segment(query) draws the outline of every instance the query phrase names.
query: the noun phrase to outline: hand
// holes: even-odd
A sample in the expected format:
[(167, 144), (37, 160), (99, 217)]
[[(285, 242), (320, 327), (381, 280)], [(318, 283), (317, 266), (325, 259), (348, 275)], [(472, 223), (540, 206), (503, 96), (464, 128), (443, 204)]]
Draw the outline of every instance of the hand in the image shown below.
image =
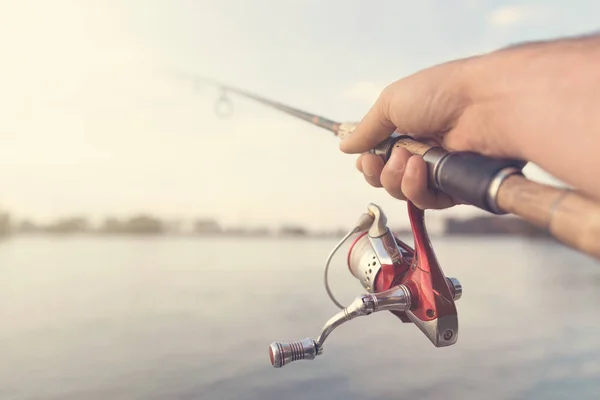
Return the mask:
[[(597, 192), (599, 188), (590, 170), (598, 170), (598, 157), (594, 156), (600, 149), (600, 120), (595, 109), (600, 100), (598, 86), (600, 79), (600, 39), (590, 38), (528, 44), (501, 50), (484, 55), (437, 65), (395, 82), (384, 89), (376, 103), (358, 125), (350, 137), (339, 144), (344, 153), (364, 153), (389, 136), (396, 130), (426, 142), (441, 146), (450, 151), (474, 151), (488, 156), (514, 158), (532, 161), (564, 182)], [(420, 156), (412, 156), (404, 149), (396, 148), (385, 166), (378, 156), (362, 154), (357, 161), (357, 167), (371, 186), (384, 188), (391, 195), (399, 199), (409, 200), (422, 209), (437, 209), (450, 207), (460, 202), (444, 194), (427, 189), (425, 163)], [(573, 153), (565, 152), (565, 133), (570, 133), (586, 144)]]
[[(373, 107), (358, 125), (350, 137), (341, 143), (341, 150), (347, 153), (358, 153), (367, 151), (383, 140), (396, 130), (408, 133), (415, 138), (449, 150), (486, 149), (494, 153), (495, 148), (486, 142), (487, 137), (481, 136), (469, 137), (474, 121), (465, 120), (464, 115), (470, 103), (468, 94), (465, 90), (465, 65), (470, 60), (461, 60), (430, 68), (393, 83), (384, 90)], [(385, 167), (381, 158), (370, 154), (362, 154), (357, 161), (357, 169), (363, 173), (367, 182), (375, 187), (384, 187), (389, 194), (398, 199), (409, 200), (422, 209), (432, 209), (449, 208), (461, 202), (441, 192), (427, 187), (427, 167), (421, 156), (413, 156), (405, 149), (395, 148)], [(475, 127), (474, 132), (481, 131)]]

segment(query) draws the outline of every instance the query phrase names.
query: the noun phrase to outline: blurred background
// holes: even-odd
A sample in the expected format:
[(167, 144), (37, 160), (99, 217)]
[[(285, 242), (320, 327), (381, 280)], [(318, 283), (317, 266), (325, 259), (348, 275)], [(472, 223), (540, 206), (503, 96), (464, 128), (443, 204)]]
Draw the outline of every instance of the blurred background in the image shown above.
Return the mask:
[[(418, 330), (385, 313), (349, 323), (330, 336), (324, 356), (277, 370), (270, 366), (267, 349), (270, 342), (316, 336), (324, 322), (336, 312), (321, 284), (323, 263), (332, 247), (372, 201), (382, 206), (398, 235), (412, 245), (405, 204), (368, 185), (355, 169), (355, 157), (343, 154), (330, 133), (232, 94), (233, 116), (223, 120), (214, 113), (220, 90), (194, 81), (193, 74), (213, 78), (335, 120), (359, 121), (388, 83), (434, 64), (489, 51), (518, 42), (593, 32), (599, 29), (600, 2), (592, 1), (436, 1), (240, 0), (0, 1), (0, 396), (1, 400), (60, 399), (314, 399), (600, 399), (600, 295), (600, 271), (598, 263), (559, 244), (538, 229), (512, 217), (492, 217), (469, 206), (425, 213), (439, 261), (447, 275), (460, 278), (465, 292), (458, 304), (461, 337), (455, 346), (436, 350)], [(333, 261), (332, 283), (335, 294), (346, 303), (363, 291), (344, 266), (344, 253)], [(563, 184), (531, 164), (524, 170), (531, 179), (556, 185)]]

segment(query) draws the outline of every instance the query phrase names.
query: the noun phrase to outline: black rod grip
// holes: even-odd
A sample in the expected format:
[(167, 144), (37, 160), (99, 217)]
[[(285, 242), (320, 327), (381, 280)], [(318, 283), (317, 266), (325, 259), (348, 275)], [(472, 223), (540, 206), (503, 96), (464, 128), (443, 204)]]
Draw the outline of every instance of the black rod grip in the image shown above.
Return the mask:
[(527, 162), (521, 160), (492, 158), (473, 152), (449, 152), (439, 161), (434, 174), (437, 188), (446, 193), (464, 202), (493, 213), (498, 214), (494, 205), (489, 204), (488, 195), (490, 186), (499, 172), (507, 168), (515, 168), (520, 172)]

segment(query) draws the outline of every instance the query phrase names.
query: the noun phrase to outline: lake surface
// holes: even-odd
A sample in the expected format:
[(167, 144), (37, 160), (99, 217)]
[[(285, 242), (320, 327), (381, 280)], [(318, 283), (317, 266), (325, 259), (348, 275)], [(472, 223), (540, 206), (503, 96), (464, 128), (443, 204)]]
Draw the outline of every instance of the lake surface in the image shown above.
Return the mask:
[[(510, 238), (431, 238), (446, 275), (459, 277), (465, 292), (457, 304), (460, 321), (459, 343), (449, 348), (435, 349), (419, 330), (386, 312), (357, 319), (337, 329), (327, 340), (323, 354), (312, 361), (298, 361), (278, 370), (269, 365), (268, 344), (317, 336), (324, 322), (337, 311), (322, 286), (322, 266), (336, 239), (281, 239), (107, 238), (20, 238), (0, 243), (0, 400), (73, 400), (278, 399), (462, 399), (600, 399), (600, 263), (552, 242)], [(346, 269), (342, 252), (332, 264), (332, 289), (342, 302), (349, 303), (362, 289)]]

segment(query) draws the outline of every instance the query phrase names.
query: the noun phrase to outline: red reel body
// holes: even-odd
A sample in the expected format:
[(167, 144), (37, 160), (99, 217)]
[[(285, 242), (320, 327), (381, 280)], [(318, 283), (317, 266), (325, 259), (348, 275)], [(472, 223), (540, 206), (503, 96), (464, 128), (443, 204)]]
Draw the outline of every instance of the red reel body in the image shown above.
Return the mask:
[[(433, 335), (427, 334), (432, 332), (425, 332), (436, 346), (445, 346), (453, 344), (457, 340), (458, 326), (457, 310), (454, 301), (461, 297), (462, 288), (456, 279), (446, 278), (433, 251), (424, 222), (424, 212), (408, 201), (408, 212), (414, 240), (414, 249), (389, 231), (395, 242), (396, 249), (388, 244), (383, 246), (375, 241), (380, 238), (369, 237), (369, 232), (362, 233), (352, 244), (348, 252), (348, 266), (350, 271), (361, 283), (365, 289), (371, 293), (383, 292), (397, 285), (405, 285), (411, 293), (411, 309), (406, 311), (389, 310), (404, 323), (412, 322), (417, 324), (422, 330), (430, 325), (435, 325), (444, 320), (444, 331)], [(385, 252), (377, 251), (384, 246)], [(386, 257), (385, 253), (391, 256)]]

